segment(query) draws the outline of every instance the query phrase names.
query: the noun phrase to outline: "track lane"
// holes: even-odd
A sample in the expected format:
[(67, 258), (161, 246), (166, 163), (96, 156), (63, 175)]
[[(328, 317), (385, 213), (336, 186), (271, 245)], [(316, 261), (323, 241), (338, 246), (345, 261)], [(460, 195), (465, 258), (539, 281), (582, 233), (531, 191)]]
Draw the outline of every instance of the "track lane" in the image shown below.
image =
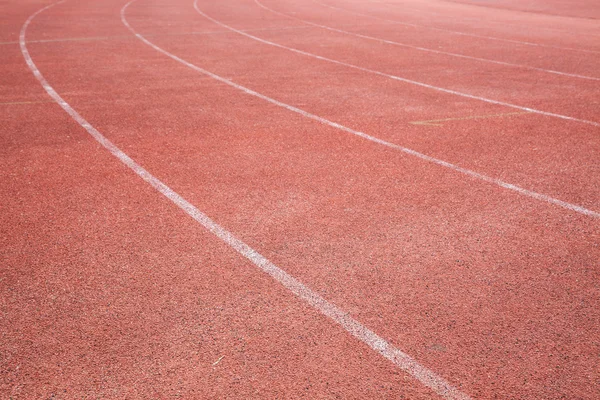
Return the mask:
[[(527, 159), (527, 168), (529, 168), (536, 165), (535, 159), (539, 159), (540, 155), (543, 154), (545, 159), (549, 153), (556, 153), (557, 159), (550, 164), (546, 161), (538, 165), (538, 171), (543, 175), (549, 172), (548, 167), (556, 162), (558, 163), (556, 171), (565, 171), (564, 168), (559, 166), (564, 163), (569, 163), (575, 159), (571, 159), (573, 151), (567, 149), (573, 148), (572, 146), (577, 147), (577, 152), (574, 154), (580, 154), (585, 158), (584, 154), (589, 152), (590, 160), (591, 161), (582, 163), (576, 161), (573, 166), (577, 165), (576, 169), (586, 164), (590, 168), (589, 172), (583, 173), (577, 179), (577, 185), (584, 185), (593, 192), (595, 192), (595, 180), (594, 176), (597, 176), (597, 171), (594, 173), (594, 166), (598, 165), (592, 161), (596, 156), (592, 155), (597, 152), (594, 146), (596, 135), (591, 131), (589, 132), (590, 136), (585, 139), (581, 142), (577, 141), (572, 141), (566, 136), (555, 137), (550, 143), (548, 140), (549, 138), (547, 129), (541, 130), (537, 127), (532, 127), (528, 116), (526, 120), (521, 124), (511, 121), (512, 125), (510, 128), (510, 132), (518, 133), (521, 129), (527, 131), (528, 135), (519, 140), (524, 141), (525, 147), (517, 146), (518, 151), (522, 151), (521, 150), (531, 152), (531, 156), (527, 156), (520, 160), (518, 158), (510, 160), (510, 168), (513, 169), (515, 162), (522, 163)], [(504, 138), (509, 141), (505, 142), (506, 147), (500, 152), (494, 147), (498, 137), (496, 133), (498, 129), (505, 129), (502, 124), (503, 120), (499, 120), (498, 127), (486, 127), (486, 124), (478, 124), (472, 128), (477, 136), (468, 140), (473, 141), (474, 139), (479, 141), (481, 137), (481, 143), (484, 147), (489, 150), (489, 157), (497, 159), (499, 154), (506, 152), (515, 152), (515, 144), (514, 140), (518, 140), (521, 135), (520, 132), (517, 137), (511, 135)], [(293, 95), (292, 99), (297, 97), (298, 92), (306, 92), (306, 98), (301, 100), (294, 100), (304, 103), (316, 100), (311, 91), (318, 92), (323, 90), (317, 89), (320, 87), (318, 83), (305, 87), (307, 80), (311, 81), (315, 79), (314, 75), (309, 72), (306, 73), (306, 77), (298, 76), (297, 78), (293, 78), (283, 68), (280, 72), (276, 72), (272, 75), (284, 74), (286, 77), (285, 86), (291, 85), (292, 79), (297, 79), (299, 84), (291, 88), (285, 88), (286, 91)], [(371, 108), (376, 114), (387, 107), (382, 106), (382, 104), (371, 103), (370, 106), (368, 101), (363, 100), (363, 96), (356, 96), (356, 100), (362, 102), (361, 106), (354, 111), (358, 116), (369, 115), (369, 113), (365, 113), (364, 107)], [(472, 158), (474, 154), (479, 154), (482, 150), (481, 146), (474, 147), (472, 143), (466, 148), (457, 147), (458, 151), (464, 151), (465, 159), (468, 160)], [(436, 141), (438, 146), (440, 143), (439, 139), (443, 139), (446, 146), (448, 145), (448, 141), (452, 139), (447, 136), (441, 137), (431, 132), (431, 139), (426, 143), (430, 146), (434, 145)], [(367, 128), (362, 128), (369, 132), (372, 130), (373, 123), (371, 119), (361, 122), (357, 119), (356, 121), (351, 121), (354, 123), (362, 124)], [(480, 132), (477, 132), (482, 129), (487, 130), (491, 130), (489, 137), (492, 139), (492, 143), (484, 142)], [(336, 85), (335, 90), (331, 92), (331, 95), (343, 98), (348, 98), (347, 95), (340, 94), (345, 90)], [(354, 101), (354, 97), (351, 95), (352, 101), (350, 102), (346, 102), (344, 108), (348, 114), (343, 116), (346, 118), (353, 113), (352, 109), (348, 108)], [(532, 142), (530, 137), (532, 129), (539, 130), (539, 140)], [(389, 131), (390, 127), (384, 124), (385, 120), (383, 120), (378, 122), (376, 126), (380, 129)], [(527, 178), (525, 175), (519, 175), (519, 179), (525, 179), (533, 185), (538, 185), (535, 180), (530, 180), (533, 176), (537, 176), (537, 174)], [(558, 175), (553, 174), (548, 176), (549, 180), (546, 181), (553, 185), (559, 182), (555, 180)], [(260, 57), (260, 50), (258, 50), (253, 57), (244, 57), (247, 63), (255, 57)], [(597, 196), (593, 194), (593, 197), (589, 199), (589, 204), (597, 204)], [(245, 77), (249, 74), (240, 70), (236, 73), (242, 73), (241, 78), (248, 82)], [(419, 143), (420, 138), (408, 138), (413, 143)], [(335, 97), (331, 97), (333, 101), (331, 105), (333, 107), (337, 104), (335, 101)], [(264, 64), (258, 63), (256, 68), (264, 68)], [(390, 103), (390, 112), (394, 112), (393, 103)], [(553, 124), (547, 128), (551, 130), (557, 126)], [(407, 136), (405, 134), (400, 142), (407, 140)], [(535, 124), (540, 123), (545, 123), (541, 120), (532, 122)], [(275, 85), (277, 91), (281, 92), (280, 86)], [(255, 81), (250, 81), (255, 85), (262, 81)], [(564, 190), (556, 186), (556, 190), (560, 191)], [(276, 64), (271, 64), (270, 67), (274, 68)], [(573, 187), (570, 185), (565, 185), (562, 187)], [(251, 49), (246, 45), (247, 52)], [(505, 174), (507, 173), (504, 169), (501, 173)], [(565, 154), (565, 150), (569, 152), (569, 155)], [(377, 92), (380, 97), (382, 92)], [(382, 131), (377, 131), (380, 136)], [(591, 177), (589, 180), (584, 177)], [(481, 161), (477, 161), (479, 166)], [(567, 130), (566, 126), (564, 132), (568, 131)], [(228, 57), (223, 55), (219, 57)], [(421, 118), (424, 119), (432, 119), (431, 118)], [(464, 162), (461, 159), (459, 163)], [(465, 139), (464, 135), (461, 140)], [(256, 49), (260, 49), (259, 45)], [(280, 68), (278, 64), (276, 68)], [(335, 94), (337, 90), (339, 94)], [(291, 104), (295, 104), (293, 100)], [(325, 109), (329, 112), (329, 108)], [(267, 72), (266, 76), (270, 75)], [(418, 145), (423, 145), (423, 142)], [(246, 67), (244, 71), (248, 70)], [(301, 73), (304, 74), (305, 70)], [(389, 100), (392, 101), (393, 97)], [(228, 74), (233, 72), (227, 72)], [(262, 76), (265, 74), (259, 74)], [(476, 153), (470, 153), (474, 151)], [(443, 158), (446, 156), (440, 156)]]
[[(298, 135), (298, 126), (306, 122), (251, 101), (217, 85), (193, 77), (210, 95), (201, 103), (203, 109), (219, 111), (225, 121), (211, 129), (207, 119), (193, 122), (199, 106), (180, 108), (176, 100), (183, 92), (171, 89), (179, 96), (139, 96), (141, 79), (134, 84), (129, 74), (118, 74), (114, 81), (103, 80), (104, 66), (115, 63), (98, 55), (91, 61), (68, 69), (71, 73), (85, 67), (80, 82), (54, 70), (53, 77), (70, 94), (85, 81), (88, 95), (71, 95), (97, 125), (106, 127), (112, 136), (201, 204), (205, 204), (255, 245), (267, 248), (278, 261), (293, 260), (298, 272), (311, 277), (322, 290), (350, 307), (351, 312), (374, 322), (399, 342), (407, 343), (432, 363), (452, 370), (483, 398), (494, 393), (540, 394), (540, 374), (517, 361), (534, 357), (546, 365), (556, 365), (542, 354), (563, 340), (542, 329), (550, 323), (566, 337), (586, 331), (579, 320), (565, 312), (565, 307), (574, 307), (565, 292), (593, 280), (593, 270), (570, 271), (565, 277), (562, 252), (570, 247), (570, 259), (585, 265), (594, 224), (553, 212), (540, 218), (539, 209), (530, 214), (520, 211), (511, 198), (491, 199), (484, 193), (468, 192), (469, 182), (438, 179), (446, 175), (428, 167), (416, 172), (414, 164), (386, 152), (332, 132), (326, 135), (317, 124), (306, 132), (312, 136)], [(183, 69), (161, 62), (148, 51), (144, 57), (150, 68), (139, 70), (139, 60), (130, 61), (146, 79), (159, 79), (165, 89), (189, 75)], [(553, 376), (556, 391), (584, 387), (581, 375)], [(134, 109), (164, 110), (145, 114), (148, 119), (132, 118), (128, 130), (116, 130), (116, 123)], [(522, 282), (536, 275), (543, 264), (554, 273), (562, 271), (563, 275), (538, 277), (536, 287), (523, 287)], [(546, 289), (553, 293), (547, 309), (536, 309), (530, 299)], [(519, 315), (529, 313), (544, 323), (536, 327), (510, 318), (517, 310)], [(72, 44), (73, 60), (92, 56), (84, 47)], [(489, 271), (487, 266), (492, 259), (503, 260), (504, 269)], [(456, 303), (457, 294), (472, 293), (470, 304)], [(209, 187), (200, 188), (185, 170), (201, 177)], [(511, 336), (503, 336), (512, 328), (524, 345), (514, 346)], [(525, 371), (532, 381), (520, 388), (517, 377)], [(450, 263), (467, 249), (472, 255), (456, 265)], [(198, 173), (198, 165), (219, 165), (219, 169)], [(507, 351), (516, 359), (501, 360), (497, 354)], [(89, 105), (93, 96), (111, 100)], [(436, 294), (456, 301), (440, 304)], [(510, 278), (523, 265), (530, 266), (517, 277)], [(428, 255), (432, 240), (441, 246)], [(578, 352), (583, 349), (560, 349), (557, 353)], [(108, 44), (104, 55), (119, 51)], [(405, 316), (388, 307), (396, 303)], [(564, 330), (576, 320), (574, 333)], [(154, 108), (134, 106), (159, 102)], [(577, 372), (586, 366), (569, 363)], [(198, 86), (190, 85), (186, 91), (197, 92)], [(488, 327), (497, 326), (490, 339)], [(545, 253), (545, 259), (527, 263)], [(535, 249), (529, 249), (532, 238), (536, 239)], [(312, 237), (306, 236), (307, 220)], [(495, 315), (497, 319), (489, 321), (484, 316)], [(426, 181), (414, 182), (415, 174)], [(473, 230), (477, 226), (486, 226), (484, 231)], [(253, 127), (254, 135), (248, 135), (248, 127)], [(556, 236), (563, 228), (569, 232)], [(511, 258), (504, 252), (511, 248)], [(563, 287), (554, 286), (559, 279)], [(122, 54), (132, 53), (122, 48)]]
[[(21, 50), (28, 66), (46, 91), (59, 105), (101, 145), (151, 186), (195, 220), (203, 227), (290, 291), (316, 310), (336, 323), (352, 336), (365, 344), (443, 398), (467, 400), (470, 398), (441, 377), (398, 349), (381, 337), (358, 322), (345, 312), (334, 305), (281, 269), (211, 219), (138, 164), (99, 132), (64, 100), (46, 80), (33, 61), (27, 48), (25, 35), (28, 26), (37, 15), (53, 7), (55, 4), (45, 7), (30, 16), (23, 26), (20, 37)], [(130, 3), (122, 8), (122, 14)], [(212, 365), (217, 365), (224, 356)]]
[[(2, 140), (18, 139), (3, 149), (2, 172), (12, 172), (12, 180), (3, 180), (0, 188), (6, 208), (1, 209), (3, 256), (11, 267), (0, 281), (3, 317), (11, 322), (2, 326), (3, 373), (0, 390), (7, 397), (75, 397), (100, 396), (104, 398), (181, 396), (188, 397), (278, 397), (292, 392), (312, 397), (343, 396), (377, 397), (383, 394), (398, 397), (431, 398), (432, 394), (420, 386), (413, 390), (406, 378), (374, 353), (357, 348), (356, 343), (323, 328), (322, 321), (282, 290), (185, 217), (140, 180), (136, 180), (102, 148), (82, 135), (81, 129), (55, 105), (37, 105), (24, 111), (5, 114), (10, 129), (1, 133)], [(30, 75), (20, 77), (21, 87), (39, 86)], [(67, 94), (78, 99), (91, 92), (81, 90)], [(62, 65), (60, 54), (49, 53), (55, 65)]]
[(259, 1), (255, 0), (255, 3), (264, 9), (275, 14), (300, 22), (327, 30), (350, 35), (356, 37), (405, 48), (409, 48), (430, 53), (465, 59), (487, 63), (507, 66), (519, 69), (524, 69), (543, 72), (551, 74), (593, 81), (600, 81), (600, 78), (596, 77), (570, 73), (536, 67), (520, 64), (511, 63), (498, 60), (466, 55), (467, 54), (454, 53), (417, 46), (412, 45), (404, 42), (396, 42), (381, 37), (377, 37), (353, 32), (337, 28), (332, 27), (328, 25), (319, 24), (284, 13), (270, 8)]
[[(517, 34), (530, 40), (537, 35), (554, 35), (560, 38), (560, 35), (569, 34), (575, 29), (579, 30), (586, 35), (599, 36), (600, 30), (598, 24), (590, 20), (586, 21), (578, 18), (574, 19), (563, 16), (554, 16), (524, 12), (514, 9), (493, 9), (482, 7), (473, 7), (474, 4), (460, 4), (456, 2), (404, 2), (400, 3), (386, 0), (370, 0), (372, 4), (394, 12), (398, 15), (415, 17), (420, 21), (426, 21), (436, 17), (445, 24), (454, 23), (461, 30), (479, 28), (492, 28), (494, 32), (506, 32), (510, 35)], [(450, 13), (454, 18), (447, 18)]]
[[(595, 118), (591, 105), (597, 101), (597, 92), (582, 85), (578, 86), (579, 91), (570, 93), (568, 103), (566, 98), (557, 105), (553, 103), (542, 103), (551, 92), (550, 85), (531, 86), (541, 83), (539, 78), (534, 82), (528, 78), (529, 74), (508, 86), (506, 82), (507, 77), (520, 77), (517, 73), (508, 74), (500, 68), (482, 72), (478, 70), (477, 77), (484, 78), (478, 82), (473, 79), (473, 72), (466, 68), (467, 73), (449, 75), (447, 70), (441, 67), (451, 65), (461, 71), (460, 66), (473, 66), (473, 62), (466, 60), (455, 60), (451, 63), (444, 57), (444, 62), (431, 65), (428, 70), (429, 74), (427, 82), (423, 82), (421, 70), (408, 75), (396, 73), (398, 57), (389, 57), (385, 51), (375, 52), (371, 49), (376, 45), (370, 45), (370, 55), (377, 54), (377, 58), (353, 51), (344, 51), (333, 45), (327, 46), (321, 45), (329, 54), (319, 51), (316, 55), (310, 46), (297, 44), (298, 38), (294, 37), (294, 44), (287, 45), (244, 32), (205, 13), (197, 6), (198, 2), (194, 2), (195, 8), (199, 13), (219, 26), (230, 29), (239, 34), (266, 45), (272, 46), (298, 54), (366, 73), (384, 77), (388, 79), (425, 88), (442, 93), (484, 102), (555, 118), (586, 124), (598, 128), (600, 124)], [(523, 93), (533, 92), (535, 106), (522, 105)], [(571, 107), (573, 96), (577, 96), (578, 103), (577, 107)], [(230, 7), (225, 11), (231, 19), (231, 13), (235, 12), (235, 8)], [(427, 55), (427, 61), (436, 60), (432, 55)], [(507, 86), (512, 90), (501, 91)], [(482, 84), (483, 79), (491, 80)], [(299, 43), (307, 43), (301, 38)], [(473, 93), (473, 85), (478, 89)], [(416, 58), (413, 53), (411, 61)], [(550, 82), (556, 82), (553, 78)], [(552, 110), (547, 112), (548, 107)]]
[[(277, 4), (278, 9), (290, 12), (299, 12), (316, 22), (327, 25), (334, 21), (349, 20), (357, 24), (368, 22), (379, 22), (384, 25), (377, 27), (351, 29), (357, 33), (372, 36), (379, 36), (399, 42), (405, 42), (408, 37), (413, 45), (423, 47), (432, 48), (454, 53), (464, 53), (490, 59), (496, 59), (517, 64), (531, 65), (542, 68), (592, 76), (596, 75), (599, 63), (599, 55), (585, 52), (562, 51), (557, 49), (513, 43), (509, 43), (468, 36), (452, 35), (441, 31), (429, 30), (409, 25), (401, 25), (402, 18), (392, 20), (389, 12), (382, 18), (363, 13), (355, 14), (346, 12), (340, 9), (332, 9), (324, 6), (310, 7), (300, 2), (286, 2)], [(579, 37), (571, 33), (565, 36), (572, 37), (574, 41)], [(572, 32), (581, 32), (577, 29), (573, 28)], [(448, 10), (448, 14), (453, 15), (452, 10)], [(427, 20), (422, 22), (427, 26)], [(586, 36), (582, 31), (581, 35)]]
[[(487, 42), (502, 42), (506, 44), (526, 46), (532, 48), (544, 48), (549, 50), (586, 53), (589, 55), (600, 54), (600, 50), (596, 42), (590, 37), (588, 43), (590, 48), (582, 47), (577, 41), (573, 40), (571, 45), (560, 45), (560, 35), (558, 38), (559, 44), (554, 41), (544, 42), (545, 36), (538, 37), (538, 41), (531, 41), (530, 37), (514, 37), (514, 31), (507, 30), (507, 36), (499, 36), (494, 32), (489, 32), (489, 28), (485, 25), (475, 32), (468, 30), (456, 30), (452, 25), (448, 26), (431, 26), (422, 22), (416, 22), (402, 18), (389, 17), (389, 13), (393, 11), (388, 8), (383, 9), (376, 7), (371, 7), (374, 3), (367, 3), (367, 7), (365, 10), (365, 3), (353, 4), (347, 1), (335, 2), (316, 0), (311, 1), (324, 7), (364, 17), (376, 19), (387, 22), (393, 22), (406, 27), (429, 30), (433, 32), (449, 34), (457, 38), (461, 36), (467, 38), (483, 40)], [(460, 14), (460, 6), (454, 8), (449, 13), (455, 12)], [(448, 24), (448, 19), (444, 21)]]
[[(309, 118), (346, 132), (403, 152), (421, 159), (455, 171), (476, 179), (495, 184), (506, 189), (513, 190), (523, 195), (560, 206), (589, 216), (596, 217), (600, 215), (594, 211), (537, 193), (461, 167), (402, 146), (378, 138), (325, 119), (317, 115), (308, 113), (301, 109), (289, 105), (249, 89), (198, 67), (168, 52), (149, 41), (139, 34), (138, 37), (156, 50), (189, 67), (240, 90), (245, 93), (255, 96), (271, 103), (302, 115)], [(273, 42), (264, 40), (224, 24), (203, 13), (197, 6), (197, 1), (193, 5), (199, 13), (221, 26), (227, 27), (237, 33), (249, 37), (262, 43), (268, 44), (321, 60), (328, 61), (348, 67), (352, 67), (369, 72), (375, 72), (348, 64), (342, 63), (305, 52), (279, 45)], [(130, 26), (123, 17), (124, 25)], [(578, 121), (593, 124), (597, 124), (589, 121)], [(547, 113), (539, 112), (535, 112), (547, 116)], [(418, 84), (425, 87), (432, 88), (427, 85)]]
[(596, 20), (600, 19), (600, 8), (597, 3), (587, 0), (579, 0), (566, 4), (559, 0), (542, 1), (536, 0), (530, 0), (523, 2), (516, 2), (513, 0), (503, 0), (499, 1), (495, 4), (482, 4), (472, 0), (449, 0), (456, 3), (461, 3), (472, 6), (489, 8), (493, 10), (508, 10), (514, 13), (526, 13), (530, 15), (544, 15), (560, 17), (562, 19), (568, 18), (577, 21)]
[(1, 180), (0, 193), (5, 200), (0, 214), (3, 264), (11, 267), (3, 272), (0, 287), (3, 322), (0, 331), (3, 352), (0, 396), (8, 398), (88, 397), (97, 396), (108, 399), (128, 397), (280, 397), (293, 392), (321, 398), (331, 396), (376, 398), (383, 393), (394, 397), (431, 398), (433, 394), (411, 386), (411, 382), (370, 351), (357, 346), (344, 335), (323, 328), (325, 322), (272, 283), (158, 196), (144, 183), (131, 180), (131, 174), (94, 143), (56, 106), (38, 106), (28, 109), (40, 117), (31, 117), (30, 113), (2, 115), (14, 132), (32, 133), (9, 155), (2, 156), (1, 172), (11, 172), (11, 180)]

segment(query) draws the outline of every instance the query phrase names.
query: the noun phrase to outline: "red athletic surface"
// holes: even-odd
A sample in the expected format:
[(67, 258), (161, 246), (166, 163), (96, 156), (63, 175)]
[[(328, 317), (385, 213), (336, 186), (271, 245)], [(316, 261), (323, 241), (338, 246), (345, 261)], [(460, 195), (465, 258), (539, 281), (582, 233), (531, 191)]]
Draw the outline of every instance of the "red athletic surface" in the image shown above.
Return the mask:
[[(35, 63), (55, 90), (99, 131), (151, 173), (257, 251), (466, 394), (477, 399), (600, 399), (600, 220), (506, 190), (345, 133), (250, 96), (179, 64), (136, 39), (120, 20), (124, 0), (83, 0), (61, 3), (35, 17), (27, 32), (28, 48)], [(160, 398), (438, 398), (434, 393), (290, 293), (156, 192), (97, 143), (46, 94), (25, 63), (17, 40), (25, 19), (50, 2), (10, 0), (0, 5), (0, 201), (0, 399)], [(509, 113), (517, 110), (426, 89), (297, 54), (231, 32), (196, 13), (191, 0), (138, 0), (126, 10), (130, 25), (160, 47), (196, 65), (270, 97), (328, 119), (443, 160), (594, 211), (600, 211), (600, 127), (533, 114), (473, 119), (462, 118)], [(262, 0), (267, 7), (305, 20), (362, 34), (447, 51), (600, 78), (600, 12), (595, 1), (542, 1), (424, 1)], [(270, 41), (344, 62), (475, 95), (596, 122), (600, 122), (600, 82), (415, 51), (309, 26), (262, 9), (252, 0), (198, 1), (199, 9), (217, 20)], [(536, 47), (387, 23), (380, 18), (544, 45)], [(437, 126), (410, 123), (456, 117)]]

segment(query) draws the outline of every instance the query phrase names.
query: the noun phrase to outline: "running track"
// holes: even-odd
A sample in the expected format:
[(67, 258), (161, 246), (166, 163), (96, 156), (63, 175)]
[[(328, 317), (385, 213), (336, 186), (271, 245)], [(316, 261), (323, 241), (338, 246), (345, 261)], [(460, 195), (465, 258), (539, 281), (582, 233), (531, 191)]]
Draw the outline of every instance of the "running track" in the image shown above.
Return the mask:
[(145, 0), (69, 1), (11, 0), (0, 5), (0, 75), (1, 157), (0, 398), (428, 398), (594, 399), (600, 397), (600, 112), (600, 11), (594, 1), (578, 0), (567, 10), (559, 1), (331, 0)]

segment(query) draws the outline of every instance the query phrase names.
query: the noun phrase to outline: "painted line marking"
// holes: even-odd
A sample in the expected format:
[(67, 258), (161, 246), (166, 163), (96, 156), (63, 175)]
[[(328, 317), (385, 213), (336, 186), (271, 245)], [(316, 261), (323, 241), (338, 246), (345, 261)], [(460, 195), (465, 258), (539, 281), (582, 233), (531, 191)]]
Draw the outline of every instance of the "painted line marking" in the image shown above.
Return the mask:
[[(401, 146), (353, 129), (298, 108), (267, 96), (222, 77), (186, 61), (179, 57), (159, 47), (134, 30), (127, 22), (122, 12), (121, 17), (123, 22), (131, 31), (137, 37), (142, 41), (159, 52), (184, 65), (198, 72), (209, 76), (218, 81), (235, 88), (249, 95), (254, 96), (270, 103), (331, 127), (357, 136), (365, 139), (419, 158), (425, 161), (430, 162), (482, 181), (487, 182), (532, 198), (562, 207), (569, 210), (588, 216), (596, 218), (600, 218), (600, 213), (595, 211), (542, 194), (503, 181), (448, 162), (419, 152), (409, 148)], [(134, 0), (126, 5), (130, 5)]]
[[(29, 44), (34, 43), (48, 43), (80, 41), (126, 40), (130, 40), (135, 39), (130, 35), (114, 35), (112, 36), (80, 37), (68, 38), (44, 39), (27, 41)], [(146, 35), (150, 37), (185, 36), (192, 35), (202, 35), (225, 34), (229, 34), (231, 30), (219, 30), (217, 31), (204, 31), (190, 32), (174, 33), (154, 34)], [(290, 27), (266, 28), (259, 28), (243, 30), (248, 32), (269, 31), (279, 31), (299, 29), (306, 29), (309, 27), (303, 26), (288, 26)], [(19, 41), (12, 41), (10, 42), (0, 42), (1, 45), (19, 44)]]
[(54, 103), (50, 101), (16, 101), (14, 102), (0, 102), (0, 106), (5, 105), (26, 105), (35, 104)]
[[(65, 38), (48, 39), (32, 40), (28, 41), (29, 44), (36, 43), (74, 42), (83, 41), (129, 40), (136, 39), (130, 35), (113, 35), (111, 36), (81, 37)], [(201, 31), (174, 33), (152, 34), (146, 34), (145, 37), (160, 37), (177, 36), (200, 35), (227, 34), (231, 33), (231, 30), (219, 30), (215, 31)], [(265, 28), (260, 28), (246, 29), (241, 31), (248, 32), (273, 31), (299, 30), (308, 29), (311, 27), (305, 26), (287, 26), (289, 27)], [(380, 26), (379, 24), (368, 23), (370, 24), (356, 24), (344, 25), (345, 27), (352, 28), (370, 27), (375, 25)], [(10, 41), (6, 42), (0, 42), (0, 45), (10, 45), (19, 44), (19, 41)]]
[(523, 69), (528, 69), (558, 75), (596, 81), (600, 81), (600, 78), (577, 74), (569, 73), (553, 70), (513, 63), (461, 54), (427, 48), (375, 37), (347, 31), (325, 25), (318, 24), (295, 17), (272, 9), (262, 4), (259, 0), (255, 0), (255, 3), (267, 11), (323, 29), (353, 36), (386, 44), (414, 49), (420, 51), (477, 61), (490, 63)]
[(207, 15), (198, 8), (198, 0), (194, 0), (194, 7), (198, 13), (218, 25), (231, 30), (249, 38), (265, 44), (284, 49), (298, 54), (343, 66), (365, 72), (385, 77), (391, 79), (410, 84), (423, 87), (445, 93), (498, 105), (504, 106), (520, 110), (571, 121), (579, 122), (597, 127), (600, 127), (600, 123), (559, 114), (548, 112), (514, 104), (482, 97), (431, 85), (421, 82), (386, 73), (379, 71), (366, 68), (321, 56), (294, 48), (289, 47), (255, 36), (232, 27)]
[(439, 122), (458, 121), (480, 119), (485, 119), (512, 116), (530, 114), (532, 113), (527, 112), (515, 112), (513, 113), (503, 113), (497, 114), (479, 115), (463, 117), (450, 118), (429, 120), (419, 121), (413, 121), (408, 123), (415, 125), (436, 126), (444, 126)]
[[(102, 146), (145, 181), (176, 205), (192, 218), (263, 271), (322, 314), (338, 324), (355, 338), (361, 341), (446, 399), (468, 400), (471, 398), (455, 388), (444, 379), (425, 367), (353, 318), (344, 311), (328, 301), (288, 273), (274, 264), (210, 218), (137, 163), (104, 136), (67, 103), (46, 80), (33, 61), (26, 46), (26, 30), (33, 19), (42, 12), (65, 1), (64, 0), (39, 9), (26, 20), (20, 32), (20, 48), (26, 63), (47, 93), (53, 99)], [(134, 32), (125, 19), (125, 10), (134, 0), (125, 5), (121, 10), (121, 17), (124, 24)], [(140, 34), (135, 35), (145, 41)]]
[(361, 13), (343, 8), (337, 7), (314, 0), (311, 1), (319, 5), (357, 15), (393, 23), (400, 25), (439, 31), (457, 35), (473, 37), (484, 39), (514, 43), (524, 45), (550, 48), (580, 52), (600, 54), (600, 51), (576, 48), (564, 47), (543, 44), (532, 42), (501, 38), (497, 37), (482, 35), (450, 30), (423, 25), (410, 23), (394, 20), (387, 19), (372, 15)]

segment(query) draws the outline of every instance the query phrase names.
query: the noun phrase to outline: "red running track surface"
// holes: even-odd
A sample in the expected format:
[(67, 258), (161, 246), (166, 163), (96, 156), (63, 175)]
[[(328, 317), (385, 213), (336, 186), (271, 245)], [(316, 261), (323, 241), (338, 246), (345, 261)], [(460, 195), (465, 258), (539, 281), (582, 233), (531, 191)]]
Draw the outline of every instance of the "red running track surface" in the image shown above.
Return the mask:
[[(122, 12), (122, 0), (62, 2), (29, 17), (52, 2), (11, 0), (1, 6), (0, 55), (1, 170), (0, 398), (429, 398), (594, 399), (600, 397), (600, 218), (600, 127), (481, 101), (487, 99), (599, 123), (600, 81), (546, 73), (545, 69), (600, 79), (600, 25), (589, 16), (564, 10), (558, 2), (529, 1), (525, 10), (501, 0), (463, 4), (448, 1), (260, 0), (190, 1), (136, 0)], [(86, 130), (94, 129), (191, 205), (327, 301), (448, 384), (454, 391), (441, 391), (409, 367), (404, 369), (378, 354), (376, 346), (357, 337), (264, 272), (158, 192), (91, 137)], [(342, 127), (591, 212), (585, 214), (461, 172), (356, 135)], [(389, 44), (359, 35), (525, 66), (494, 64)], [(27, 56), (67, 106), (58, 104), (46, 92), (25, 60)], [(571, 9), (595, 11), (592, 3), (578, 0)], [(76, 122), (64, 109), (76, 111), (90, 126)], [(471, 99), (427, 86), (471, 94)], [(18, 34), (29, 18), (22, 42)]]

